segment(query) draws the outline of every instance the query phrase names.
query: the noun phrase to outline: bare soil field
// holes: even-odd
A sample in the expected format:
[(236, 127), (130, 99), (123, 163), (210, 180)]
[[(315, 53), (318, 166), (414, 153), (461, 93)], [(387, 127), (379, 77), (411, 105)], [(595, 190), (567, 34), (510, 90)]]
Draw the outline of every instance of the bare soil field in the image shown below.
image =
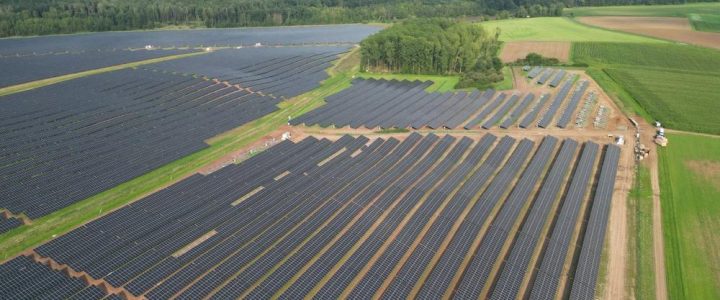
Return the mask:
[(702, 32), (694, 31), (688, 19), (684, 18), (660, 17), (628, 17), (608, 16), (606, 17), (583, 17), (577, 18), (581, 23), (609, 29), (622, 31), (644, 35), (696, 45), (718, 49), (720, 49), (720, 33)]
[(534, 52), (545, 57), (551, 57), (559, 59), (562, 62), (567, 62), (569, 58), (571, 42), (536, 42), (522, 41), (520, 42), (507, 42), (503, 47), (500, 58), (504, 62), (513, 62), (518, 59), (525, 58), (527, 54)]

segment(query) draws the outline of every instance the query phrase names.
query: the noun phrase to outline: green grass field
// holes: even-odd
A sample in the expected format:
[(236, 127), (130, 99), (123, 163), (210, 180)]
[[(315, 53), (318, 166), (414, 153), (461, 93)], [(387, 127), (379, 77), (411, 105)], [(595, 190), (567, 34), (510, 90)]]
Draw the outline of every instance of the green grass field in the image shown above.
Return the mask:
[(680, 70), (708, 72), (720, 74), (720, 51), (706, 48), (688, 45), (670, 44), (624, 43), (592, 43), (582, 42), (580, 43), (573, 43), (571, 53), (572, 61), (576, 63), (586, 63), (593, 66), (604, 65), (612, 65), (641, 66), (647, 68), (675, 69)]
[(659, 150), (659, 158), (661, 193), (668, 290), (670, 299), (720, 299), (720, 234), (720, 218), (720, 163), (720, 138), (683, 134), (667, 134), (670, 141), (669, 147)]
[(685, 17), (689, 14), (719, 14), (720, 10), (720, 3), (692, 3), (694, 4), (676, 5), (648, 5), (626, 6), (585, 7), (568, 8), (563, 11), (566, 16), (648, 16), (669, 17)]
[(635, 299), (655, 299), (655, 295), (654, 252), (653, 248), (652, 189), (649, 169), (645, 165), (641, 165), (637, 170), (634, 185), (629, 194), (628, 211), (628, 225), (633, 237), (628, 240), (628, 275)]
[(674, 129), (715, 134), (720, 134), (720, 102), (717, 97), (720, 93), (720, 76), (710, 76), (703, 74), (684, 73), (680, 71), (661, 71), (644, 69), (621, 68), (617, 69), (608, 69), (604, 71), (617, 82), (622, 83), (627, 92), (652, 116), (662, 122), (666, 127)]
[(567, 18), (557, 17), (544, 17), (540, 18), (516, 19), (489, 21), (479, 23), (488, 31), (493, 32), (498, 28), (500, 29), (500, 40), (505, 41), (563, 41), (580, 42), (584, 41), (611, 42), (635, 42), (639, 43), (648, 42), (652, 42), (663, 43), (664, 41), (642, 36), (623, 33), (600, 29), (584, 25)]
[(690, 14), (689, 17), (690, 21), (693, 26), (695, 30), (699, 31), (716, 32), (720, 32), (720, 8), (718, 8), (718, 14), (713, 15), (707, 14)]
[(660, 120), (669, 128), (715, 134), (720, 134), (720, 102), (715, 100), (720, 92), (720, 51), (688, 45), (627, 43), (574, 43), (572, 49), (572, 61), (576, 63), (585, 63), (591, 66), (592, 71), (588, 72), (611, 94), (615, 94), (629, 111), (637, 113), (649, 121)]

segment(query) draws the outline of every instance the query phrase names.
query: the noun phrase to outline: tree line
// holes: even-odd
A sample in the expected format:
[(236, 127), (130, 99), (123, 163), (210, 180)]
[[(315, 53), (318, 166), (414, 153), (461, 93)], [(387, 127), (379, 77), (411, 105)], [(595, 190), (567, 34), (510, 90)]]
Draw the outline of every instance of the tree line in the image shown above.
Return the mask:
[(387, 22), (414, 17), (447, 17), (512, 15), (549, 16), (560, 15), (565, 4), (551, 0), (348, 0), (31, 0), (0, 0), (0, 37), (98, 31), (149, 29), (168, 26), (227, 27), (353, 23), (370, 22)]
[(555, 16), (562, 15), (562, 8), (578, 6), (672, 4), (701, 1), (695, 0), (0, 0), (0, 37), (98, 31), (149, 29), (170, 26), (213, 27), (232, 27), (379, 22), (387, 22), (414, 17), (461, 17), (468, 16), (488, 18)]
[(409, 19), (370, 36), (361, 42), (361, 67), (363, 71), (420, 74), (443, 75), (461, 75), (461, 87), (476, 86), (481, 87), (503, 79), (501, 71), (503, 64), (497, 56), (500, 45), (498, 40), (499, 32), (490, 33), (484, 30), (480, 25), (443, 18), (428, 18), (426, 19)]

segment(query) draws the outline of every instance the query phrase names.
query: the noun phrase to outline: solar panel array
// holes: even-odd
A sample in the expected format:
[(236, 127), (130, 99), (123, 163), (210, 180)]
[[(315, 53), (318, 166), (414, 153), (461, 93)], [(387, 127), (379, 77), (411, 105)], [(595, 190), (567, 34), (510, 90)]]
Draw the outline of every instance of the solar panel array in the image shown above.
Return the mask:
[(101, 299), (105, 297), (107, 293), (97, 286), (90, 285), (80, 278), (71, 277), (62, 271), (54, 270), (47, 265), (41, 264), (26, 256), (20, 256), (0, 265), (0, 295), (4, 299), (67, 299), (72, 296), (72, 299)]
[(569, 124), (576, 111), (582, 97), (587, 89), (589, 85), (588, 81), (584, 80), (579, 83), (579, 84), (575, 89), (563, 113), (557, 122), (557, 126), (560, 128), (566, 128)]
[(544, 85), (547, 81), (551, 79), (551, 77), (555, 74), (555, 70), (551, 68), (546, 68), (539, 78), (536, 83), (540, 85)]
[(39, 217), (108, 189), (170, 162), (207, 147), (204, 140), (258, 118), (277, 109), (276, 105), (280, 100), (248, 92), (219, 82), (186, 76), (136, 69), (127, 69), (64, 82), (0, 98), (0, 177), (4, 183), (0, 187), (0, 206), (16, 214), (25, 213), (32, 219)]
[(527, 77), (531, 79), (535, 78), (536, 77), (541, 74), (544, 70), (544, 68), (537, 66), (535, 66), (528, 72)]
[(620, 156), (620, 147), (613, 145), (609, 145), (604, 157), (595, 194), (593, 198), (591, 211), (589, 217), (586, 231), (583, 239), (581, 251), (574, 275), (572, 286), (569, 299), (590, 299), (594, 297), (600, 262), (602, 249), (602, 245), (605, 239), (606, 226), (609, 216), (616, 175)]
[(553, 78), (551, 82), (550, 81), (549, 86), (553, 87), (557, 87), (561, 82), (564, 77), (567, 73), (566, 71), (561, 69)]
[(156, 50), (114, 50), (102, 51), (94, 50), (75, 52), (67, 52), (18, 56), (0, 56), (0, 70), (3, 70), (3, 76), (0, 76), (0, 87), (4, 87), (27, 82), (63, 75), (138, 61), (192, 52), (198, 50), (189, 50), (171, 49), (167, 50), (160, 49)]
[[(599, 145), (592, 143), (586, 143), (572, 179), (565, 199), (558, 215), (556, 224), (549, 236), (545, 253), (539, 260), (539, 268), (535, 282), (530, 293), (531, 299), (546, 299), (553, 298), (557, 295), (559, 282), (562, 275), (565, 263), (566, 253), (571, 250), (571, 241), (576, 225), (579, 221), (580, 211), (587, 192), (590, 187), (587, 184), (591, 179), (593, 169), (599, 149)], [(527, 263), (527, 258), (510, 264), (504, 272), (508, 278), (503, 282), (502, 277), (496, 292), (498, 296), (510, 296), (519, 294), (519, 282), (510, 279), (521, 270), (517, 269)], [(512, 256), (507, 260), (514, 258), (519, 256)], [(542, 240), (535, 240), (535, 244)]]
[(0, 57), (35, 54), (55, 54), (67, 52), (92, 51), (102, 50), (106, 51), (144, 48), (148, 45), (159, 48), (235, 47), (239, 46), (252, 47), (257, 43), (266, 46), (298, 46), (308, 44), (319, 44), (358, 43), (366, 37), (381, 30), (381, 26), (357, 24), (339, 25), (267, 27), (243, 28), (227, 28), (176, 30), (133, 31), (111, 32), (102, 32), (72, 35), (56, 35), (32, 37), (10, 38), (4, 38), (0, 40)]
[(22, 221), (16, 218), (8, 218), (2, 213), (0, 213), (0, 234), (4, 233), (22, 225)]
[(329, 77), (325, 71), (338, 56), (347, 50), (347, 47), (325, 47), (315, 46), (309, 47), (261, 48), (226, 49), (213, 51), (212, 53), (158, 63), (147, 67), (149, 68), (181, 73), (194, 74), (220, 79), (234, 85), (264, 94), (279, 97), (291, 98), (315, 88), (322, 81)]
[[(468, 130), (477, 128), (490, 129), (496, 126), (505, 129), (513, 127), (516, 123), (521, 128), (530, 128), (536, 125), (546, 129), (556, 117), (574, 84), (576, 74), (572, 75), (553, 96), (553, 100), (548, 107), (546, 103), (550, 95), (546, 94), (536, 98), (534, 94), (513, 94), (509, 92), (497, 92), (493, 90), (451, 93), (427, 92), (430, 82), (388, 80), (380, 79), (356, 79), (352, 86), (325, 99), (328, 104), (289, 121), (291, 125), (350, 127), (354, 129), (364, 127), (369, 129), (378, 128), (411, 128), (415, 129), (428, 128), (435, 129), (442, 128), (457, 129), (461, 127)], [(571, 119), (580, 99), (587, 88), (587, 81), (583, 81), (577, 88), (558, 123), (561, 128), (567, 127), (566, 121)], [(542, 112), (542, 118), (536, 122)]]
[[(540, 250), (547, 223), (552, 222), (555, 209), (562, 213), (556, 222), (573, 222), (571, 227), (558, 223), (553, 228), (572, 228), (564, 235), (580, 235), (572, 230), (582, 218), (581, 212), (574, 218), (563, 218), (565, 211), (579, 211), (579, 206), (593, 198), (588, 230), (584, 233), (583, 249), (573, 285), (592, 282), (594, 276), (579, 275), (598, 267), (594, 249), (601, 249), (609, 204), (608, 191), (612, 192), (614, 147), (605, 154), (597, 193), (585, 192), (594, 184), (593, 175), (598, 145), (586, 142), (581, 155), (577, 155), (580, 142), (546, 137), (539, 143), (507, 137), (499, 138), (488, 134), (479, 139), (413, 133), (400, 140), (345, 136), (333, 141), (311, 137), (298, 142), (284, 141), (237, 165), (230, 165), (208, 175), (194, 175), (40, 246), (34, 252), (123, 291), (149, 299), (246, 298), (268, 298), (295, 299), (313, 295), (319, 298), (439, 298), (443, 296), (498, 295), (506, 289), (494, 284), (498, 280), (512, 292), (533, 289), (533, 282), (523, 288), (536, 266), (524, 260)], [(63, 298), (81, 298), (88, 290), (87, 286), (66, 290)], [(57, 290), (50, 285), (32, 289), (36, 293), (53, 293)], [(524, 259), (502, 262), (507, 255)], [(16, 288), (2, 295), (15, 296)], [(569, 183), (569, 193), (562, 194)], [(25, 284), (20, 290), (31, 289)]]
[(553, 100), (545, 113), (541, 119), (538, 123), (538, 127), (547, 128), (551, 123), (570, 91), (573, 86), (574, 81), (577, 76), (573, 75), (567, 80), (563, 84), (558, 92), (554, 96)]

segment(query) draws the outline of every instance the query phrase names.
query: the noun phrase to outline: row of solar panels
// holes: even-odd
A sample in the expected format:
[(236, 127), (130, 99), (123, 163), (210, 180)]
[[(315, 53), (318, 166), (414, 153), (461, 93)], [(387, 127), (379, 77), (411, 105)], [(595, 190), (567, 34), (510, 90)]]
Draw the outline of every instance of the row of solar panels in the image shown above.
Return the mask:
[[(405, 298), (417, 292), (420, 298), (436, 298), (454, 292), (455, 297), (485, 295), (497, 298), (506, 294), (517, 294), (532, 266), (522, 260), (502, 261), (505, 248), (510, 256), (524, 258), (540, 249), (547, 233), (549, 247), (560, 238), (583, 235), (573, 230), (580, 220), (579, 207), (586, 204), (600, 146), (585, 142), (578, 162), (574, 161), (580, 145), (575, 141), (546, 137), (537, 147), (533, 141), (486, 135), (479, 140), (412, 133), (401, 141), (345, 136), (334, 142), (310, 137), (298, 143), (284, 141), (238, 165), (231, 165), (207, 176), (195, 175), (34, 249), (38, 253), (136, 295), (150, 299), (183, 298), (301, 298), (312, 293), (331, 299), (345, 294), (360, 298), (376, 297)], [(609, 146), (597, 191), (606, 191), (614, 181), (613, 160), (613, 146)], [(600, 215), (607, 205), (600, 205), (604, 193), (593, 193), (591, 225), (604, 228), (608, 220)], [(601, 248), (603, 237), (589, 229), (582, 240)], [(598, 262), (590, 251), (576, 268), (592, 270)], [(551, 221), (555, 205), (560, 212), (552, 233), (541, 231)], [(538, 259), (538, 267), (552, 263), (556, 256), (546, 251), (546, 258)], [(579, 276), (571, 284), (592, 282), (593, 276)], [(568, 194), (558, 200), (569, 180)], [(533, 289), (541, 282), (536, 280), (527, 289)], [(571, 179), (565, 179), (577, 163)], [(562, 253), (575, 252), (560, 246)], [(466, 266), (464, 257), (471, 258)]]
[(8, 218), (2, 213), (0, 213), (0, 234), (4, 233), (20, 226), (23, 224), (21, 220), (16, 218)]
[(116, 294), (108, 295), (105, 290), (100, 287), (94, 285), (90, 285), (82, 279), (70, 276), (61, 271), (55, 270), (48, 266), (37, 262), (27, 256), (20, 256), (0, 265), (0, 297), (4, 299), (80, 299), (86, 300), (120, 297)]
[(346, 51), (348, 47), (317, 47), (256, 48), (228, 49), (216, 50), (211, 53), (153, 64), (147, 68), (167, 71), (200, 75), (221, 80), (250, 90), (277, 97), (291, 98), (313, 89), (322, 81), (328, 77), (326, 70), (339, 55)]
[[(545, 129), (557, 118), (557, 127), (566, 128), (574, 115), (580, 100), (589, 85), (587, 81), (581, 81), (569, 101), (565, 101), (575, 83), (576, 76), (572, 75), (564, 82), (546, 109), (545, 104), (550, 96), (546, 94), (536, 97), (531, 93), (523, 95), (487, 90), (483, 92), (431, 93), (424, 91), (431, 83), (388, 80), (356, 80), (352, 87), (332, 96), (328, 97), (326, 105), (290, 121), (292, 125), (313, 125), (357, 128), (362, 127), (371, 128), (448, 128), (452, 129), (461, 126), (465, 129), (483, 128), (488, 129), (498, 126), (507, 129), (519, 122), (519, 128), (528, 128), (536, 125)], [(558, 119), (557, 114), (564, 107), (562, 114)]]

